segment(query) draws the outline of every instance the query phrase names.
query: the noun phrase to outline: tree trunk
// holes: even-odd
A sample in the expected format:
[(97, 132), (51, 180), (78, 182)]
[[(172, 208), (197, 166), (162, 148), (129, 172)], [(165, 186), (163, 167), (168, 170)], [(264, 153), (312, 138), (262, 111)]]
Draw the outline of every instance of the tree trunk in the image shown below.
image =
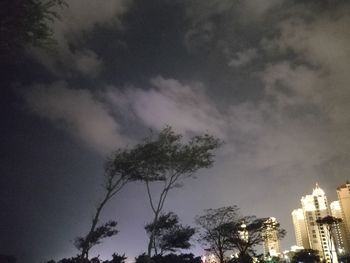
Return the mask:
[[(85, 241), (89, 240), (89, 238), (95, 230), (98, 222), (99, 221), (99, 217), (102, 210), (102, 209), (109, 199), (110, 197), (110, 191), (108, 191), (105, 197), (98, 207), (97, 207), (95, 215), (93, 219), (91, 227), (89, 233), (86, 235), (85, 240)], [(82, 247), (82, 250), (80, 258), (83, 259), (88, 259), (89, 250), (90, 250), (89, 244), (84, 244), (86, 245)]]
[[(155, 229), (153, 228), (151, 233), (150, 236), (148, 246), (148, 252), (147, 254), (149, 258), (152, 256), (152, 248), (155, 244)], [(159, 212), (161, 211), (157, 211), (155, 214), (155, 217), (153, 221), (153, 225), (155, 226), (158, 220)]]

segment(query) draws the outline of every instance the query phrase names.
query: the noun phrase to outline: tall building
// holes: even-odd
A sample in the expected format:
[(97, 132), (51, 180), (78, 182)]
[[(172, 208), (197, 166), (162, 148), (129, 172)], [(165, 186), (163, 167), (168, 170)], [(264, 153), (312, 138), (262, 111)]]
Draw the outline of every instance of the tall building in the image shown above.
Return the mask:
[(344, 240), (345, 238), (345, 248), (348, 253), (350, 253), (350, 183), (349, 181), (345, 183), (347, 184), (342, 185), (337, 188), (337, 192), (338, 198), (342, 213), (342, 217), (344, 224), (346, 234)]
[(346, 238), (346, 231), (345, 224), (341, 207), (339, 201), (333, 201), (335, 202), (331, 202), (330, 207), (332, 216), (336, 218), (338, 218), (342, 220), (342, 222), (337, 223), (333, 225), (333, 235), (336, 248), (339, 254), (341, 254), (347, 251), (348, 246)]
[(265, 238), (263, 246), (264, 250), (264, 255), (265, 257), (269, 256), (273, 257), (277, 257), (281, 255), (281, 250), (279, 238), (278, 234), (278, 230), (276, 228), (278, 225), (277, 219), (273, 217), (269, 217), (265, 222), (266, 227), (263, 234), (264, 238)]
[[(331, 214), (328, 203), (327, 198), (324, 191), (316, 183), (316, 187), (313, 190), (312, 194), (304, 196), (301, 199), (302, 208), (306, 229), (307, 234), (309, 242), (309, 248), (319, 251), (321, 258), (325, 260), (328, 263), (332, 262), (337, 263), (337, 259), (335, 247), (334, 242), (327, 230), (326, 226), (320, 225), (315, 221), (327, 216), (330, 216)], [(296, 234), (301, 229), (295, 229)]]
[(302, 247), (306, 249), (310, 249), (310, 246), (306, 224), (303, 209), (299, 208), (292, 211), (292, 216), (295, 233), (296, 240), (296, 244), (298, 247)]

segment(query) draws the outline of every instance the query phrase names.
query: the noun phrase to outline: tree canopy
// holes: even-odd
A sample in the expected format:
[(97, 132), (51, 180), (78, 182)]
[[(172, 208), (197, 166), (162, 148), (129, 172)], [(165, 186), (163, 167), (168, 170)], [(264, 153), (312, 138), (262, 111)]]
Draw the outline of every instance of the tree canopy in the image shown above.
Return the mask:
[[(174, 132), (170, 126), (166, 126), (156, 137), (153, 133), (149, 136), (141, 143), (129, 150), (123, 151), (125, 155), (125, 162), (116, 162), (115, 165), (127, 172), (134, 180), (140, 180), (145, 183), (150, 204), (154, 217), (151, 224), (155, 225), (164, 207), (165, 201), (170, 190), (182, 186), (185, 178), (192, 177), (199, 169), (210, 167), (214, 161), (214, 150), (221, 146), (221, 141), (213, 136), (207, 134), (195, 136), (191, 138), (186, 142), (183, 141), (183, 136)], [(150, 258), (153, 252), (157, 255), (157, 250), (155, 244), (155, 228), (149, 234), (149, 241), (147, 254)], [(153, 182), (162, 182), (162, 189), (158, 195), (152, 190), (150, 184)]]
[(199, 241), (202, 243), (206, 250), (216, 255), (220, 263), (224, 262), (228, 252), (238, 254), (237, 262), (251, 262), (253, 257), (256, 256), (255, 252), (256, 246), (260, 245), (266, 240), (273, 237), (279, 239), (283, 238), (285, 234), (285, 230), (280, 228), (280, 226), (277, 222), (273, 222), (268, 218), (257, 218), (254, 216), (243, 216), (239, 214), (239, 210), (237, 206), (229, 206), (216, 209), (206, 209), (204, 214), (196, 218), (196, 222), (202, 229)]
[[(64, 258), (58, 261), (57, 262), (58, 263), (125, 263), (125, 262), (127, 258), (125, 255), (126, 254), (120, 255), (116, 253), (113, 253), (112, 255), (112, 259), (110, 260), (102, 260), (98, 257), (96, 257), (89, 259), (83, 259), (80, 257), (79, 256), (70, 258)], [(51, 261), (45, 262), (48, 263), (57, 263), (53, 260), (49, 260)]]
[(195, 234), (195, 229), (189, 226), (184, 226), (179, 223), (178, 216), (171, 212), (164, 214), (160, 215), (156, 223), (151, 223), (145, 226), (146, 231), (149, 235), (153, 232), (155, 237), (154, 242), (155, 242), (154, 247), (156, 251), (156, 254), (162, 255), (166, 252), (174, 252), (179, 249), (187, 249), (191, 247), (190, 239)]
[(113, 220), (110, 221), (101, 225), (98, 224), (101, 213), (107, 203), (128, 183), (140, 179), (134, 170), (135, 163), (131, 164), (129, 158), (131, 152), (127, 149), (118, 149), (108, 158), (105, 164), (104, 181), (103, 187), (104, 189), (104, 196), (97, 206), (89, 232), (84, 237), (77, 237), (74, 242), (77, 249), (81, 251), (80, 259), (88, 259), (90, 249), (94, 246), (101, 243), (102, 239), (113, 236), (118, 233), (117, 227), (117, 222)]
[(320, 262), (320, 257), (317, 250), (309, 249), (302, 249), (304, 250), (297, 251), (294, 255), (291, 260), (291, 263), (297, 263), (301, 262), (306, 263), (315, 263)]
[(223, 263), (225, 258), (225, 253), (231, 249), (231, 245), (229, 241), (229, 237), (226, 232), (227, 230), (227, 224), (239, 221), (238, 212), (238, 206), (230, 206), (228, 207), (223, 207), (216, 209), (209, 209), (205, 210), (203, 215), (196, 217), (195, 221), (202, 229), (199, 240), (202, 244), (206, 250), (212, 253), (218, 258), (220, 263)]
[(58, 8), (62, 7), (67, 5), (65, 0), (2, 0), (0, 3), (0, 55), (3, 55), (7, 53), (12, 53), (17, 49), (27, 44), (35, 46), (45, 47), (49, 45), (53, 42), (53, 31), (51, 25), (53, 21), (59, 18), (58, 12)]
[(135, 263), (149, 263), (147, 262), (158, 263), (201, 263), (202, 261), (200, 257), (196, 257), (192, 254), (181, 254), (177, 255), (172, 253), (164, 256), (162, 255), (157, 255), (152, 257), (150, 262), (150, 259), (146, 254), (143, 254), (135, 258)]

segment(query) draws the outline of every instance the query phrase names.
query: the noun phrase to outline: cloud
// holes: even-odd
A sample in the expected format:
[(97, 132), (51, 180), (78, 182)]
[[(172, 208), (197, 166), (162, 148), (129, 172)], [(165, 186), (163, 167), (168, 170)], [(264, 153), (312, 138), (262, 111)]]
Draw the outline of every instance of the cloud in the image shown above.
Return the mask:
[(189, 136), (207, 131), (221, 138), (225, 138), (227, 130), (224, 116), (216, 107), (204, 91), (200, 84), (186, 85), (174, 79), (166, 79), (160, 76), (150, 80), (151, 88), (147, 89), (128, 87), (123, 91), (114, 87), (110, 87), (98, 92), (98, 96), (85, 89), (71, 89), (66, 82), (56, 82), (49, 85), (35, 85), (22, 94), (26, 104), (31, 113), (49, 120), (55, 125), (65, 130), (83, 143), (91, 147), (100, 153), (105, 154), (119, 147), (125, 146), (133, 141), (132, 131), (127, 135), (122, 134), (120, 122), (137, 123), (143, 127), (161, 130), (166, 125), (171, 125), (176, 131)]
[[(278, 32), (276, 37), (267, 41), (270, 51), (277, 53), (284, 60), (268, 64), (262, 72), (261, 78), (265, 86), (265, 93), (276, 102), (278, 110), (285, 120), (291, 123), (297, 121), (304, 127), (309, 127), (309, 133), (313, 134), (314, 138), (310, 137), (311, 141), (318, 143), (319, 147), (317, 162), (313, 162), (315, 171), (323, 178), (347, 178), (350, 167), (350, 144), (347, 139), (350, 126), (350, 92), (348, 88), (350, 84), (350, 78), (348, 73), (350, 62), (350, 37), (347, 31), (350, 21), (347, 13), (350, 9), (350, 5), (343, 5), (317, 14), (309, 14), (307, 19), (302, 16), (285, 19), (277, 24)], [(312, 163), (309, 156), (305, 156), (305, 164)], [(330, 183), (334, 184), (334, 179)]]
[(207, 51), (209, 46), (211, 46), (214, 36), (215, 25), (211, 22), (207, 22), (205, 23), (201, 23), (196, 26), (195, 26), (188, 30), (188, 31), (185, 35), (184, 42), (187, 49), (192, 52), (203, 51)]
[[(114, 123), (119, 123), (120, 119), (159, 130), (166, 124), (171, 125), (180, 132), (190, 134), (207, 130), (226, 140), (229, 146), (226, 150), (234, 155), (233, 163), (252, 174), (269, 173), (281, 179), (282, 174), (290, 173), (297, 167), (300, 174), (307, 173), (312, 177), (316, 177), (325, 172), (320, 170), (326, 164), (333, 167), (341, 177), (345, 177), (345, 171), (350, 167), (342, 165), (349, 157), (350, 146), (346, 139), (350, 124), (349, 112), (350, 108), (348, 87), (350, 82), (348, 71), (349, 60), (349, 36), (346, 31), (346, 27), (350, 22), (345, 12), (338, 9), (321, 14), (303, 19), (304, 11), (295, 17), (283, 16), (272, 27), (272, 38), (261, 35), (268, 43), (274, 54), (259, 52), (259, 57), (260, 71), (258, 75), (263, 96), (251, 101), (235, 102), (230, 105), (223, 105), (206, 94), (205, 88), (211, 88), (199, 83), (183, 83), (179, 80), (161, 77), (154, 78), (147, 87), (125, 87), (121, 90), (112, 86), (101, 92), (106, 101), (97, 101), (102, 106), (112, 111), (121, 119), (112, 118)], [(197, 6), (191, 5), (188, 10), (188, 15), (193, 17), (193, 27), (187, 33), (188, 47), (196, 49), (201, 48), (201, 44), (216, 40), (216, 26), (212, 17), (227, 12), (231, 14), (236, 7), (229, 1), (210, 1)], [(244, 66), (248, 74), (259, 70), (252, 68), (251, 62), (256, 58), (262, 42), (256, 41), (254, 46), (252, 42), (247, 49), (232, 49), (229, 53), (235, 55), (228, 65), (236, 67)], [(97, 71), (100, 64), (97, 56), (87, 50), (77, 53), (77, 67), (87, 74)], [(270, 3), (264, 2), (257, 5), (259, 15), (267, 14), (280, 4), (274, 1)], [(338, 159), (342, 166), (335, 165)], [(251, 0), (246, 6), (255, 2)], [(293, 12), (299, 12), (297, 7)]]
[(259, 20), (270, 11), (274, 8), (282, 6), (285, 1), (286, 0), (244, 0), (246, 1), (241, 1), (242, 3), (242, 18), (246, 21), (254, 21)]
[(228, 62), (228, 66), (238, 67), (245, 66), (255, 59), (257, 56), (257, 49), (253, 48), (250, 48), (236, 53), (234, 58), (233, 58)]
[(133, 119), (137, 118), (143, 125), (159, 130), (166, 124), (173, 126), (178, 132), (190, 134), (208, 131), (218, 136), (225, 137), (225, 122), (222, 115), (213, 103), (211, 99), (205, 94), (204, 89), (200, 84), (186, 85), (174, 79), (167, 79), (159, 76), (151, 80), (152, 87), (146, 90), (142, 89), (132, 88), (127, 89), (123, 94), (116, 90), (109, 90), (108, 97), (121, 112), (131, 111), (130, 118)]
[(121, 134), (119, 125), (109, 112), (106, 106), (95, 98), (88, 90), (76, 89), (68, 88), (66, 82), (56, 82), (46, 86), (39, 84), (34, 86), (27, 92), (23, 92), (23, 97), (30, 112), (44, 118), (49, 120), (57, 126), (64, 129), (77, 139), (102, 154), (106, 154), (120, 146), (124, 145), (129, 141)]
[(320, 65), (329, 69), (340, 70), (346, 68), (346, 64), (349, 60), (350, 47), (347, 45), (350, 41), (350, 37), (347, 33), (347, 29), (350, 22), (350, 18), (341, 12), (335, 12), (336, 17), (334, 18), (325, 15), (321, 15), (313, 20), (311, 23), (306, 21), (305, 19), (293, 19), (293, 18), (283, 21), (280, 25), (280, 36), (277, 41), (279, 48), (283, 50), (291, 49), (297, 54), (301, 56), (305, 56), (308, 61), (316, 65)]
[[(225, 53), (228, 48), (230, 54), (236, 54), (237, 58), (231, 59), (233, 67), (237, 63), (245, 63), (246, 60), (254, 54), (237, 54), (237, 49), (242, 49), (246, 38), (249, 38), (254, 30), (259, 30), (261, 24), (265, 24), (269, 20), (269, 16), (276, 9), (280, 10), (286, 0), (239, 0), (235, 1), (225, 0), (209, 0), (205, 1), (191, 0), (185, 2), (185, 7), (188, 24), (188, 28), (184, 38), (185, 45), (190, 52), (202, 52), (213, 53), (213, 49)], [(221, 47), (225, 47), (223, 52)], [(244, 50), (241, 52), (246, 52), (249, 50)]]
[[(224, 119), (228, 130), (227, 146), (225, 150), (228, 158), (226, 169), (236, 169), (241, 174), (260, 180), (264, 179), (273, 183), (281, 182), (295, 184), (295, 180), (326, 181), (333, 187), (347, 178), (350, 167), (350, 144), (347, 138), (350, 127), (350, 78), (348, 73), (350, 62), (350, 36), (347, 31), (350, 21), (348, 14), (350, 7), (347, 3), (334, 5), (326, 9), (316, 1), (310, 4), (281, 1), (236, 1), (234, 6), (223, 1), (220, 5), (215, 1), (191, 8), (189, 14), (193, 23), (189, 30), (195, 30), (210, 22), (214, 30), (210, 42), (203, 41), (200, 37), (195, 39), (213, 49), (225, 48), (223, 52), (225, 58), (229, 57), (228, 66), (243, 67), (248, 77), (252, 79), (257, 76), (262, 96), (231, 105), (224, 111)], [(249, 63), (259, 55), (259, 63)], [(278, 15), (272, 11), (278, 9)], [(250, 5), (255, 10), (248, 10)], [(242, 90), (246, 88), (242, 83)], [(245, 50), (242, 46), (250, 48)], [(214, 43), (225, 43), (220, 45)]]
[(237, 5), (234, 1), (226, 0), (210, 0), (206, 1), (196, 0), (190, 0), (192, 1), (187, 1), (186, 6), (187, 15), (192, 19), (197, 22), (201, 21), (205, 21), (217, 15), (220, 15), (224, 13), (229, 11)]
[[(331, 17), (328, 13), (322, 14), (315, 18), (310, 22), (300, 19), (291, 19), (281, 22), (279, 36), (273, 40), (276, 48), (281, 52), (293, 51), (296, 56), (296, 60), (292, 62), (277, 63), (272, 66), (268, 66), (264, 74), (264, 79), (267, 84), (269, 90), (271, 90), (271, 83), (275, 88), (277, 84), (287, 86), (297, 99), (311, 99), (319, 104), (321, 111), (336, 122), (341, 121), (342, 117), (337, 115), (342, 109), (347, 111), (348, 107), (347, 98), (349, 94), (348, 86), (350, 82), (348, 71), (350, 60), (350, 37), (347, 31), (350, 20), (344, 11), (334, 10)], [(350, 6), (345, 6), (344, 9), (349, 10)]]
[(53, 73), (57, 75), (68, 75), (72, 72), (77, 72), (86, 76), (91, 76), (95, 77), (101, 69), (102, 63), (102, 58), (87, 45), (85, 38), (97, 27), (113, 27), (119, 31), (122, 27), (120, 20), (121, 16), (125, 14), (133, 0), (107, 0), (103, 1), (93, 0), (71, 0), (67, 8), (58, 9), (60, 19), (55, 21), (53, 25), (54, 38), (57, 42), (57, 48), (52, 52), (38, 48), (30, 48), (30, 52), (38, 61), (49, 69)]
[(80, 72), (85, 75), (88, 75), (96, 77), (101, 69), (102, 63), (101, 59), (97, 57), (96, 53), (90, 50), (84, 50), (74, 54), (73, 60), (75, 63), (76, 69)]
[(281, 6), (286, 0), (240, 0), (236, 1), (226, 0), (209, 0), (205, 1), (195, 0), (190, 0), (192, 1), (187, 1), (186, 5), (187, 15), (195, 21), (206, 21), (214, 17), (236, 14), (241, 19), (254, 21), (264, 15), (269, 11), (275, 7)]
[(131, 2), (130, 0), (106, 0), (102, 2), (97, 0), (70, 0), (68, 8), (64, 8), (60, 10), (61, 20), (55, 22), (55, 32), (57, 36), (73, 38), (78, 34), (90, 31), (97, 26), (115, 26), (120, 27), (120, 16), (126, 12)]
[(275, 98), (281, 111), (284, 107), (293, 106), (300, 106), (300, 104), (319, 104), (321, 99), (317, 90), (321, 90), (328, 83), (324, 81), (322, 71), (303, 65), (294, 65), (288, 61), (283, 61), (273, 64), (267, 65), (262, 75), (262, 79), (265, 86), (265, 90), (266, 94)]

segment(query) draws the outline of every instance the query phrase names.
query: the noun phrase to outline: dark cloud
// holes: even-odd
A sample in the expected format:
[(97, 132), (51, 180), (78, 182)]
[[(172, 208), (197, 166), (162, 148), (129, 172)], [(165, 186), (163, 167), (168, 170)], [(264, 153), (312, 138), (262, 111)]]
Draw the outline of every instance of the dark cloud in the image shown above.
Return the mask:
[(118, 122), (112, 117), (107, 108), (92, 95), (88, 90), (68, 88), (66, 82), (57, 82), (46, 87), (43, 85), (36, 85), (32, 87), (30, 92), (24, 94), (24, 98), (28, 106), (29, 111), (41, 117), (46, 118), (51, 121), (56, 125), (66, 130), (71, 134), (79, 139), (85, 144), (87, 144), (99, 152), (105, 154), (109, 153), (118, 147), (125, 146), (128, 141), (120, 132), (120, 128)]
[(68, 1), (68, 6), (60, 8), (58, 12), (60, 19), (54, 21), (53, 25), (54, 33), (54, 37), (57, 43), (54, 51), (49, 51), (38, 48), (30, 48), (30, 52), (36, 60), (45, 66), (54, 74), (62, 75), (63, 74), (67, 76), (72, 70), (88, 76), (93, 76), (97, 75), (103, 62), (101, 58), (87, 45), (87, 39), (94, 29), (101, 27), (112, 28), (117, 31), (122, 29), (121, 17), (125, 14), (132, 4), (132, 0), (110, 0), (104, 1), (102, 5), (100, 1), (92, 0), (83, 1), (79, 0)]

